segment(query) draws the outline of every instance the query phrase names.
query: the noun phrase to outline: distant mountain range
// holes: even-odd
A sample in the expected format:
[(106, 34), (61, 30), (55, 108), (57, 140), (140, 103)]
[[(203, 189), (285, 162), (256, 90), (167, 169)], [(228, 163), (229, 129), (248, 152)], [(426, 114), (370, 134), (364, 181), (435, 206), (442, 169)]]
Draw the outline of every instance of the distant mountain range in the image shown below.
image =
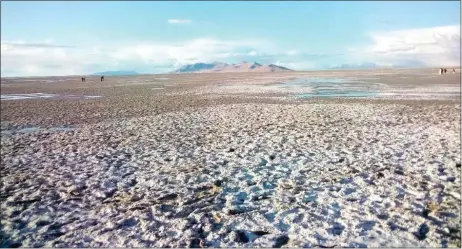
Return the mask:
[(96, 75), (101, 76), (99, 75), (110, 76), (127, 76), (136, 75), (140, 74), (135, 71), (106, 71), (104, 72), (98, 72), (91, 75)]
[(177, 70), (176, 70), (171, 73), (218, 73), (223, 72), (221, 73), (228, 72), (275, 72), (294, 71), (285, 67), (279, 66), (273, 64), (265, 65), (260, 64), (256, 62), (251, 63), (244, 61), (236, 64), (229, 64), (221, 62), (205, 63), (199, 63), (191, 64), (183, 66)]

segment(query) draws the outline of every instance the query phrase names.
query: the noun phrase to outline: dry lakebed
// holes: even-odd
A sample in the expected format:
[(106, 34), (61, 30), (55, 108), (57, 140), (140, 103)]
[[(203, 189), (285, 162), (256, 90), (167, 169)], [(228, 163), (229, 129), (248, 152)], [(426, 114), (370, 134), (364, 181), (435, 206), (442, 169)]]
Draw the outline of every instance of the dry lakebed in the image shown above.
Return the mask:
[(106, 77), (105, 82), (89, 77), (83, 84), (78, 77), (21, 78), (1, 78), (1, 187), (0, 242), (2, 247), (345, 247), (460, 247), (461, 168), (460, 149), (460, 72), (438, 76), (436, 68), (409, 70), (380, 70), (271, 73), (236, 73), (150, 75)]

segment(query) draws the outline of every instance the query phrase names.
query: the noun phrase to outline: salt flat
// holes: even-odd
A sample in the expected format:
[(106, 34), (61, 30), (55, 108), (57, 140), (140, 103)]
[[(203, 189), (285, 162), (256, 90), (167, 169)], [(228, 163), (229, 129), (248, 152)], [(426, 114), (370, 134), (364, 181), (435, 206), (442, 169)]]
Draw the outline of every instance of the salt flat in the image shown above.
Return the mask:
[[(0, 230), (3, 246), (60, 247), (292, 247), (460, 247), (460, 74), (436, 75), (437, 69), (411, 70), (222, 74), (150, 75), (110, 78), (103, 82), (88, 78), (85, 84), (77, 77), (34, 79), (1, 79), (1, 131), (2, 174)], [(12, 99), (7, 96), (37, 96), (37, 92), (54, 96), (101, 96), (97, 98), (36, 98)]]

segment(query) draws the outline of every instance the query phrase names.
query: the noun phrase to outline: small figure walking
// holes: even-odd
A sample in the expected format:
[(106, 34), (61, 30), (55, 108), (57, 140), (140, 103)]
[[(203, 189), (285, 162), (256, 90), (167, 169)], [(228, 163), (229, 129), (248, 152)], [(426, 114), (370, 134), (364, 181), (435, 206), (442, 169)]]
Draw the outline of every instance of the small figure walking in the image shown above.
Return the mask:
[(452, 71), (453, 75), (454, 74), (456, 73), (454, 68)]
[(104, 80), (104, 76), (101, 76), (101, 82), (105, 81)]
[(447, 69), (444, 69), (444, 73), (446, 74), (447, 73)]
[(82, 82), (85, 82), (85, 77), (83, 77), (81, 78)]
[(443, 69), (441, 67), (439, 70), (439, 74), (442, 75), (443, 73)]

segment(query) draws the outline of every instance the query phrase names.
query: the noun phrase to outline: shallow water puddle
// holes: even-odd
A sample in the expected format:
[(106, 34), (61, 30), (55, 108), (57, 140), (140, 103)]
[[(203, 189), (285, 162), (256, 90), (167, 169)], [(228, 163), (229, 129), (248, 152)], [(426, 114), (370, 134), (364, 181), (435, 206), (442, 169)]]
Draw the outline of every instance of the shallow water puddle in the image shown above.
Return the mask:
[(33, 94), (0, 94), (1, 100), (14, 100), (27, 99), (46, 98), (52, 98), (56, 95), (52, 94), (37, 93), (33, 93)]
[(363, 82), (355, 78), (316, 78), (312, 77), (314, 78), (305, 78), (292, 80), (281, 84), (279, 85), (299, 85), (318, 86), (324, 86), (336, 84), (351, 83), (358, 83)]
[(31, 94), (1, 94), (0, 97), (2, 101), (5, 100), (14, 100), (35, 99), (88, 99), (99, 98), (102, 96), (94, 96), (74, 95), (61, 95), (57, 94), (37, 93), (33, 93)]
[(5, 78), (8, 80), (14, 82), (18, 82), (22, 83), (27, 82), (34, 82), (45, 83), (62, 82), (77, 80), (77, 78), (73, 78), (55, 79), (33, 79), (15, 78)]
[(24, 128), (17, 130), (12, 130), (2, 131), (2, 134), (6, 133), (6, 134), (15, 132), (22, 133), (31, 133), (39, 130), (41, 128), (37, 127), (26, 127), (28, 128)]
[(20, 128), (22, 129), (10, 130), (5, 130), (1, 131), (1, 134), (4, 135), (8, 135), (16, 133), (30, 133), (43, 131), (56, 132), (67, 132), (74, 131), (77, 129), (73, 127), (59, 127), (45, 128), (41, 128), (37, 126), (29, 126), (31, 127)]
[(295, 95), (295, 97), (300, 98), (323, 97), (375, 97), (377, 93), (365, 90), (361, 85), (364, 82), (356, 78), (309, 78), (305, 79), (298, 79), (284, 83), (279, 84), (280, 87), (307, 87), (311, 89), (307, 92)]
[(296, 95), (296, 97), (301, 98), (320, 97), (373, 97), (377, 96), (377, 94), (373, 92), (350, 91), (344, 92), (346, 91), (338, 92), (335, 91), (329, 92), (316, 91), (315, 93), (308, 93), (300, 94)]

